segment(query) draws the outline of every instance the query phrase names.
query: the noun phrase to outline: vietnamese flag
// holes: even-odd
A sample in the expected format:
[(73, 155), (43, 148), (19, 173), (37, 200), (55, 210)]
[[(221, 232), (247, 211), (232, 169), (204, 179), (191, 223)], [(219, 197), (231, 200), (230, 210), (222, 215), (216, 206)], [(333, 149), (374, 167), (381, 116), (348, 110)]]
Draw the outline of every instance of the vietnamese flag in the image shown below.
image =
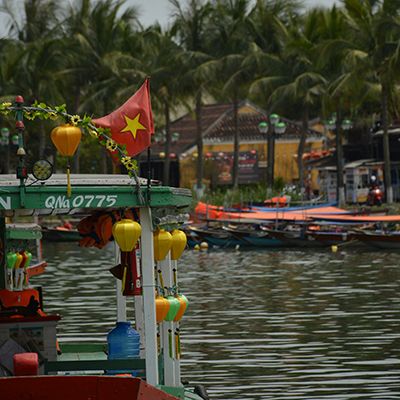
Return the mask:
[(150, 96), (149, 79), (147, 78), (137, 92), (120, 107), (111, 113), (105, 116), (92, 121), (97, 127), (108, 128), (111, 132), (111, 136), (114, 141), (121, 145), (125, 145), (129, 156), (133, 156), (138, 154), (150, 146), (151, 142), (151, 136), (154, 132), (154, 128), (151, 104)]

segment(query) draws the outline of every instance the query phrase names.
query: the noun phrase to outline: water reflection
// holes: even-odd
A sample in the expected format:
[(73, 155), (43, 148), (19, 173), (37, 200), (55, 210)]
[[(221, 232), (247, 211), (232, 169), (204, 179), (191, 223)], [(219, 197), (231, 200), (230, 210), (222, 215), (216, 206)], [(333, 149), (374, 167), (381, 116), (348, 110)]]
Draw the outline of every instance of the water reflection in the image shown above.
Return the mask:
[[(186, 251), (178, 268), (182, 291), (189, 297), (190, 305), (181, 325), (183, 338), (183, 379), (206, 385), (213, 399), (354, 399), (400, 399), (400, 265), (400, 253), (370, 252), (350, 249), (337, 253), (331, 253), (327, 250), (288, 250), (277, 250), (237, 252), (233, 250), (202, 252)], [(45, 256), (49, 263), (46, 275), (35, 279), (44, 286), (47, 310), (64, 315), (59, 328), (60, 340), (104, 340), (115, 319), (115, 305), (113, 279), (108, 270), (113, 264), (113, 247), (100, 250), (82, 249), (70, 244), (45, 244)]]

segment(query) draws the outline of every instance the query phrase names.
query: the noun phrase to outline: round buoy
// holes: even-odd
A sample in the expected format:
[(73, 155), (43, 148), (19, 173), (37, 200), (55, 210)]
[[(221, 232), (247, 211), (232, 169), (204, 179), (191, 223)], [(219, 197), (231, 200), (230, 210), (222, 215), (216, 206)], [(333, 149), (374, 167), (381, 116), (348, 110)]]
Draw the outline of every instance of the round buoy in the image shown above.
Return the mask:
[(209, 247), (207, 242), (201, 242), (200, 247), (203, 251), (204, 250), (208, 249), (208, 247)]
[(338, 246), (336, 245), (332, 245), (331, 248), (332, 252), (335, 253), (337, 252), (338, 248)]
[(200, 248), (199, 244), (195, 244), (194, 246), (194, 250), (200, 250)]

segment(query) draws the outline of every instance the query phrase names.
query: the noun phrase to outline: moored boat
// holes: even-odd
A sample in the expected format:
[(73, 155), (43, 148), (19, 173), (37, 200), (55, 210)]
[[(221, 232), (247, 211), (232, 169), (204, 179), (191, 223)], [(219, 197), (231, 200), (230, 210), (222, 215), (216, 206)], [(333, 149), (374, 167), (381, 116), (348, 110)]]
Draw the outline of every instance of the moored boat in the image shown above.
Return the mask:
[[(180, 290), (178, 279), (178, 261), (186, 246), (186, 236), (179, 228), (184, 220), (184, 212), (191, 204), (191, 190), (151, 185), (151, 179), (140, 178), (136, 175), (135, 164), (123, 149), (108, 135), (109, 131), (105, 129), (100, 130), (87, 119), (67, 114), (64, 107), (50, 108), (43, 104), (24, 107), (22, 96), (17, 96), (14, 104), (3, 103), (0, 112), (15, 114), (19, 142), (17, 175), (0, 175), (0, 397), (5, 399), (120, 400), (136, 399), (161, 400), (199, 400), (208, 398), (203, 388), (184, 387), (181, 378), (181, 359), (180, 322), (189, 302)], [(68, 350), (62, 341), (58, 347), (57, 328), (62, 317), (46, 313), (41, 288), (32, 286), (27, 278), (29, 264), (32, 258), (27, 241), (41, 239), (25, 232), (21, 236), (18, 227), (14, 236), (10, 234), (6, 219), (12, 217), (14, 223), (30, 217), (41, 218), (49, 215), (82, 217), (78, 229), (81, 235), (80, 246), (100, 249), (114, 241), (116, 266), (111, 269), (110, 281), (116, 286), (116, 325), (110, 332), (104, 332), (104, 343), (71, 343)], [(64, 124), (53, 129), (51, 138), (61, 156), (71, 157), (79, 146), (83, 129), (116, 155), (128, 171), (130, 175), (71, 175), (68, 162), (66, 174), (53, 174), (51, 163), (41, 159), (33, 165), (32, 178), (25, 163), (24, 134), (24, 120), (25, 115), (61, 117)], [(147, 80), (138, 93), (140, 101), (146, 103), (147, 119), (143, 143), (139, 143), (141, 151), (150, 145), (152, 122)], [(135, 321), (134, 326), (127, 320), (127, 295), (133, 298)], [(66, 299), (59, 299), (64, 303), (68, 306)]]

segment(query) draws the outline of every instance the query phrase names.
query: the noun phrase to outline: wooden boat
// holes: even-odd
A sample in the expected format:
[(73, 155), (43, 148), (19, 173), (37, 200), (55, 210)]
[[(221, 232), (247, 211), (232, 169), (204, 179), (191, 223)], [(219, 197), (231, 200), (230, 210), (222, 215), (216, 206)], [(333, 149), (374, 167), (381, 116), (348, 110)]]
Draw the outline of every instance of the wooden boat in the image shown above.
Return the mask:
[(268, 232), (264, 230), (261, 230), (259, 226), (248, 226), (232, 225), (224, 226), (222, 228), (240, 241), (242, 246), (261, 247), (265, 248), (272, 247), (281, 247), (285, 245), (285, 242), (283, 242), (270, 236)]
[(362, 232), (359, 231), (353, 234), (354, 239), (359, 241), (363, 243), (368, 246), (372, 246), (378, 248), (385, 249), (400, 250), (400, 232), (398, 231), (391, 232), (377, 231), (370, 231), (366, 230)]
[[(157, 322), (155, 281), (158, 287), (179, 288), (176, 278), (177, 261), (168, 258), (158, 264), (164, 278), (161, 286), (160, 277), (155, 276), (154, 265), (157, 254), (154, 245), (153, 229), (160, 229), (172, 224), (179, 227), (182, 211), (191, 204), (191, 194), (189, 190), (158, 186), (149, 188), (147, 180), (139, 179), (139, 185), (127, 176), (97, 176), (71, 175), (72, 195), (67, 197), (66, 175), (54, 175), (45, 182), (31, 184), (26, 189), (24, 180), (16, 179), (14, 175), (2, 175), (0, 179), (0, 249), (0, 293), (1, 311), (5, 311), (4, 302), (20, 302), (20, 307), (14, 307), (13, 315), (0, 315), (0, 363), (4, 363), (4, 346), (9, 344), (14, 351), (7, 352), (9, 361), (21, 348), (29, 354), (39, 354), (40, 365), (36, 367), (35, 376), (0, 376), (0, 398), (18, 400), (28, 399), (95, 400), (132, 400), (137, 399), (160, 400), (192, 399), (199, 400), (208, 398), (202, 388), (185, 388), (181, 382), (180, 365), (179, 323), (172, 320)], [(129, 254), (127, 270), (125, 282), (116, 279), (117, 293), (117, 320), (126, 320), (126, 307), (122, 292), (127, 295), (134, 295), (136, 327), (145, 348), (139, 359), (108, 359), (102, 343), (82, 343), (60, 344), (62, 354), (57, 354), (56, 339), (56, 328), (61, 316), (45, 314), (39, 290), (25, 285), (21, 291), (15, 291), (8, 285), (4, 254), (12, 248), (11, 237), (7, 237), (5, 219), (7, 215), (13, 215), (14, 220), (31, 215), (65, 214), (78, 215), (102, 212), (108, 224), (111, 212), (115, 216), (136, 214), (141, 227), (140, 253), (133, 250)], [(126, 377), (104, 376), (102, 372), (109, 370), (143, 371), (143, 377)], [(31, 347), (17, 333), (22, 332), (30, 337)], [(165, 217), (153, 219), (152, 214), (159, 210)], [(21, 369), (15, 358), (14, 372)], [(174, 332), (175, 340), (169, 340), (170, 332)], [(157, 334), (162, 338), (158, 346)], [(23, 299), (31, 299), (28, 305)], [(35, 307), (29, 307), (32, 300)], [(7, 374), (13, 371), (9, 367)], [(57, 375), (65, 372), (69, 375)]]
[(69, 229), (62, 227), (52, 227), (54, 228), (46, 227), (42, 227), (42, 238), (44, 241), (57, 242), (78, 242), (82, 237), (79, 232), (75, 229)]
[(234, 247), (246, 244), (244, 241), (234, 236), (229, 232), (223, 229), (222, 226), (216, 227), (211, 227), (207, 225), (202, 225), (198, 226), (194, 225), (190, 225), (188, 230), (197, 236), (199, 242), (206, 242), (211, 245), (224, 248), (230, 247)]

